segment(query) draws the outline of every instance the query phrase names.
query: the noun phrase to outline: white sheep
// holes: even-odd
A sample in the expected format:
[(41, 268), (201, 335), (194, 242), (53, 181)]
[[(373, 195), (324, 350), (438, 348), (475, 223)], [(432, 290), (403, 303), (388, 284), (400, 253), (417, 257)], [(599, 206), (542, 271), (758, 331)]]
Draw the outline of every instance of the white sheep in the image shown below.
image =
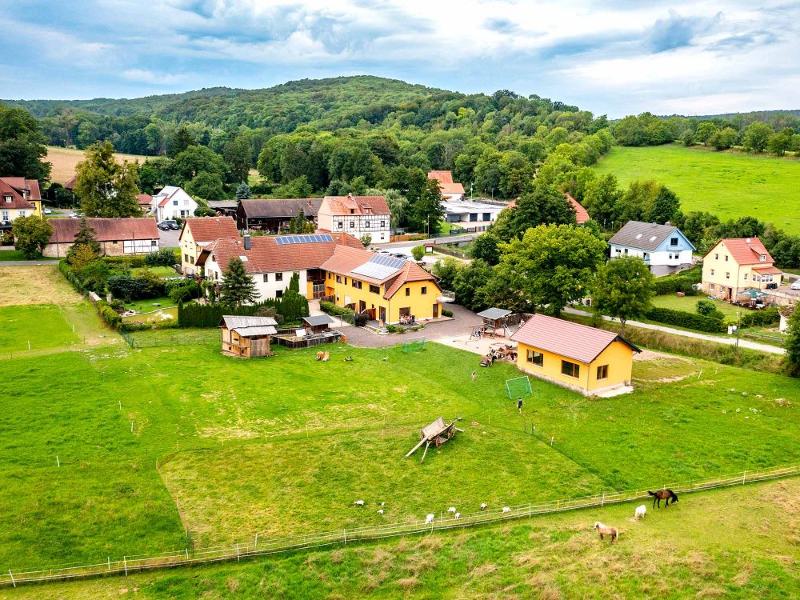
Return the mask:
[(509, 513), (511, 511), (510, 507), (506, 506), (505, 505), (502, 509), (502, 513)]
[(383, 515), (384, 513), (384, 509), (378, 509), (377, 512), (379, 515)]
[(432, 512), (430, 515), (429, 513), (426, 517), (425, 523), (428, 524), (429, 524), (433, 523), (435, 516)]
[(361, 499), (354, 501), (354, 505), (357, 506), (361, 507), (365, 506), (365, 501)]
[(456, 507), (452, 506), (450, 507), (449, 507), (447, 512), (450, 513), (455, 513), (457, 512)]
[(460, 512), (456, 512), (454, 515), (454, 519), (459, 519), (461, 518), (461, 514)]
[(647, 510), (645, 505), (641, 505), (635, 508), (635, 519), (641, 519), (645, 517), (646, 515)]
[(485, 503), (481, 503), (480, 506), (480, 510), (483, 511), (487, 509), (488, 507), (489, 506)]

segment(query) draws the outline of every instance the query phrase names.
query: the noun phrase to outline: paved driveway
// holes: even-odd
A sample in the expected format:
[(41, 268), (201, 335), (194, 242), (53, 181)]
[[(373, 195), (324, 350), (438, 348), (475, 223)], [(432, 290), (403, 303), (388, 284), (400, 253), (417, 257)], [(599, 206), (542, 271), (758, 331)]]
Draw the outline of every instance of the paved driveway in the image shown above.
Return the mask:
[(159, 248), (173, 248), (179, 246), (178, 239), (180, 231), (171, 230), (163, 231), (159, 229)]
[(353, 327), (342, 328), (342, 332), (346, 335), (348, 342), (354, 346), (376, 348), (392, 346), (409, 341), (422, 339), (455, 345), (452, 341), (468, 338), (474, 327), (481, 324), (482, 320), (472, 312), (458, 305), (448, 304), (447, 308), (455, 314), (453, 319), (426, 324), (424, 328), (418, 331), (401, 334), (393, 334), (379, 335), (363, 328)]

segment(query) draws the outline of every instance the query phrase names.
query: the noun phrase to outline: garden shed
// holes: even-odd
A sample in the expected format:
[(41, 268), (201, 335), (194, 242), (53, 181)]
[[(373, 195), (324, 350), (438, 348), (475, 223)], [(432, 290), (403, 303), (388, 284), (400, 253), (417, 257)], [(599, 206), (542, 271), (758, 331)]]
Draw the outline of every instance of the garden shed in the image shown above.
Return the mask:
[(303, 321), (306, 325), (306, 330), (311, 333), (322, 333), (329, 330), (330, 325), (334, 324), (334, 319), (325, 313), (320, 315), (316, 315), (303, 317)]
[(276, 327), (277, 323), (272, 317), (241, 316), (224, 315), (220, 323), (222, 351), (225, 355), (247, 358), (271, 355), (270, 346), (270, 338), (277, 333)]
[(503, 336), (505, 336), (508, 323), (508, 317), (513, 313), (509, 310), (494, 307), (492, 307), (476, 314), (483, 319), (484, 327), (484, 331), (492, 336), (496, 335), (497, 330), (501, 328), (503, 329)]

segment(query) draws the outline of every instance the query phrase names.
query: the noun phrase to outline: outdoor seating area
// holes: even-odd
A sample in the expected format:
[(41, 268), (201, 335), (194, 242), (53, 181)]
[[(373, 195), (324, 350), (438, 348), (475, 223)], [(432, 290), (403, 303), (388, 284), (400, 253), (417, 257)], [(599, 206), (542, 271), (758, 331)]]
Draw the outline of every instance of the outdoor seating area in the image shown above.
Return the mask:
[(296, 349), (312, 347), (336, 342), (343, 337), (341, 332), (334, 330), (327, 330), (315, 333), (303, 328), (300, 329), (288, 330), (280, 332), (273, 336), (274, 343), (292, 349)]

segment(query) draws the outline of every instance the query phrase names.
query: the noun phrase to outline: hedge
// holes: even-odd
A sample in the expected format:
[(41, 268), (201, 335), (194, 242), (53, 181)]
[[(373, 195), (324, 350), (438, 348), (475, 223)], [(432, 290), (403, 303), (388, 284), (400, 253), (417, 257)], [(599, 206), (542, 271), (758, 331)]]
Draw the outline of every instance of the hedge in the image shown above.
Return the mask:
[(336, 316), (353, 317), (355, 316), (355, 312), (348, 308), (344, 307), (340, 307), (331, 302), (325, 301), (320, 301), (320, 309), (324, 312), (330, 315)]
[(259, 304), (234, 307), (221, 304), (197, 304), (195, 303), (178, 305), (178, 327), (184, 328), (188, 327), (201, 328), (218, 327), (223, 315), (230, 315), (253, 316), (262, 308), (266, 306), (274, 306), (275, 302), (269, 300)]
[(647, 319), (661, 323), (675, 325), (699, 331), (711, 333), (723, 333), (727, 330), (724, 321), (694, 313), (658, 307), (653, 307), (644, 314)]
[(778, 307), (771, 307), (759, 311), (749, 312), (743, 315), (740, 320), (740, 324), (742, 328), (751, 327), (764, 327), (777, 324), (780, 322), (780, 313)]
[(122, 318), (105, 300), (101, 300), (94, 304), (100, 317), (113, 329), (119, 329), (122, 323)]

